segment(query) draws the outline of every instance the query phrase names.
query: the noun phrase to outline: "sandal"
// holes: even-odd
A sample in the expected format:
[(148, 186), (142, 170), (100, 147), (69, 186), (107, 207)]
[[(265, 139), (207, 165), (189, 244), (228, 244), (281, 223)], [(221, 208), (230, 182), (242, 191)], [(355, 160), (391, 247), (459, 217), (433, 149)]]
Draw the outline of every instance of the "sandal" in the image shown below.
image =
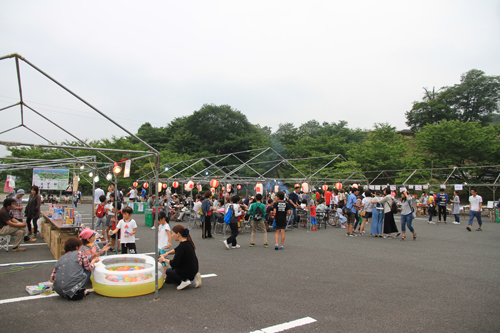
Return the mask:
[(406, 236), (403, 236), (401, 239), (401, 241), (405, 241)]
[(413, 240), (415, 241), (417, 237), (417, 235), (415, 232), (413, 235)]

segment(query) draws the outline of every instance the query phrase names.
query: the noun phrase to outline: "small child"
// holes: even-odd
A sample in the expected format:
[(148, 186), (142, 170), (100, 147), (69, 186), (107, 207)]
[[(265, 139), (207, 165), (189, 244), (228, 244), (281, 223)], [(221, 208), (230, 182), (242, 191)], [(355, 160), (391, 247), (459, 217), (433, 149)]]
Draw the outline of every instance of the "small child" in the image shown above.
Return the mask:
[(137, 229), (137, 225), (134, 219), (131, 218), (133, 210), (129, 207), (124, 207), (126, 208), (122, 209), (123, 219), (119, 221), (119, 222), (115, 229), (109, 232), (110, 235), (114, 235), (116, 233), (120, 230), (120, 238), (122, 254), (126, 254), (130, 252), (132, 255), (137, 253), (135, 241), (135, 236)]
[(232, 203), (230, 209), (232, 209), (233, 214), (229, 224), (231, 232), (231, 236), (222, 242), (229, 251), (230, 246), (231, 244), (231, 248), (236, 249), (240, 248), (240, 246), (237, 242), (236, 238), (238, 235), (238, 220), (240, 216), (244, 216), (244, 211), (241, 209), (240, 204), (241, 200), (239, 196), (237, 195), (230, 198)]
[(310, 205), (309, 210), (310, 210), (311, 222), (311, 231), (317, 231), (317, 223), (316, 210), (316, 206), (314, 205)]
[(109, 245), (104, 246), (101, 250), (95, 242), (96, 238), (95, 232), (89, 228), (85, 228), (80, 232), (79, 237), (82, 243), (81, 251), (87, 255), (89, 261), (101, 255), (110, 249)]
[[(165, 212), (159, 212), (158, 219), (159, 226), (158, 229), (158, 250), (160, 256), (167, 253), (167, 250), (171, 247), (172, 241), (171, 230), (169, 224), (169, 219)], [(165, 277), (168, 264), (164, 262), (161, 264), (163, 265), (164, 275)]]
[[(277, 197), (277, 202), (275, 202), (273, 206), (275, 218), (273, 225), (273, 228), (276, 229), (275, 238), (275, 250), (283, 250), (284, 248), (285, 233), (287, 224), (287, 215), (291, 213), (289, 205), (284, 200), (284, 192), (278, 192), (275, 197), (275, 200)], [(278, 247), (278, 241), (281, 234), (281, 245), (282, 246)]]
[(307, 205), (307, 199), (303, 199), (300, 206), (301, 206), (302, 209), (306, 209)]
[(273, 199), (269, 198), (267, 202), (265, 219), (266, 227), (267, 228), (270, 226), (268, 225), (272, 225), (272, 221), (274, 220), (273, 211)]
[(97, 207), (95, 211), (96, 222), (94, 227), (96, 231), (100, 228), (98, 227), (101, 226), (101, 235), (105, 235), (104, 231), (106, 227), (106, 210), (105, 206), (106, 196), (102, 194), (99, 198), (100, 203)]
[(337, 213), (339, 220), (341, 224), (341, 228), (346, 228), (346, 227), (345, 223), (347, 222), (347, 218), (343, 215), (343, 209), (339, 207), (337, 209)]

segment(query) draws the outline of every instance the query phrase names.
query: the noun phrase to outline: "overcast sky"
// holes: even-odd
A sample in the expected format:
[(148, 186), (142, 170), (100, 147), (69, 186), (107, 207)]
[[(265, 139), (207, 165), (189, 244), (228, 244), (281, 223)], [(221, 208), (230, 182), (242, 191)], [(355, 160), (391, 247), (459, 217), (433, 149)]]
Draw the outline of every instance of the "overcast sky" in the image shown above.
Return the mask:
[[(422, 87), (436, 88), (459, 83), (460, 75), (473, 68), (485, 71), (487, 75), (500, 75), (500, 1), (477, 1), (293, 1), (168, 1), (18, 1), (2, 0), (0, 4), (0, 56), (17, 52), (133, 133), (145, 122), (163, 127), (176, 117), (189, 115), (205, 103), (228, 104), (246, 115), (250, 122), (277, 129), (279, 123), (292, 122), (297, 126), (311, 119), (330, 122), (346, 120), (350, 127), (371, 128), (375, 122), (388, 122), (399, 129), (406, 128), (404, 114), (422, 95)], [(95, 139), (125, 134), (104, 120), (25, 64), (20, 63), (25, 102), (80, 138)], [(19, 98), (14, 60), (0, 60), (0, 108), (17, 102)], [(24, 115), (26, 125), (51, 140), (58, 141), (71, 138), (28, 110)], [(21, 120), (19, 108), (0, 112), (0, 132), (19, 124)], [(0, 135), (0, 141), (44, 142), (22, 129)]]

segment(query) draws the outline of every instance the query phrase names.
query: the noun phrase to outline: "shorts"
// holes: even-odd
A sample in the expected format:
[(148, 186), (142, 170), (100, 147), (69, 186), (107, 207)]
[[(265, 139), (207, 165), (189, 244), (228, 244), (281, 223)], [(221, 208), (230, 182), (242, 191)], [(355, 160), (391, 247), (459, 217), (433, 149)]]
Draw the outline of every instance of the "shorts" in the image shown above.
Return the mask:
[(348, 213), (347, 216), (348, 214), (347, 223), (349, 225), (354, 225), (354, 223), (356, 219), (356, 213)]
[(134, 243), (121, 243), (121, 248), (122, 254), (136, 254), (137, 252), (136, 248), (136, 244)]
[(372, 216), (372, 212), (366, 212), (364, 218), (367, 219), (371, 218)]
[(104, 229), (105, 228), (107, 224), (105, 223), (107, 222), (106, 217), (96, 217), (96, 222), (94, 228), (96, 231), (101, 224), (103, 226), (100, 228)]
[(286, 227), (286, 221), (283, 223), (277, 223), (275, 219), (273, 222), (273, 229), (278, 230), (282, 230), (286, 229), (287, 225)]
[[(160, 249), (157, 251), (159, 251), (159, 255), (162, 255), (168, 252), (168, 251)], [(166, 267), (170, 266), (166, 263), (162, 263), (161, 265), (165, 267)]]
[(112, 227), (113, 223), (112, 221), (111, 223), (111, 218), (115, 215), (107, 215), (106, 218), (106, 227)]

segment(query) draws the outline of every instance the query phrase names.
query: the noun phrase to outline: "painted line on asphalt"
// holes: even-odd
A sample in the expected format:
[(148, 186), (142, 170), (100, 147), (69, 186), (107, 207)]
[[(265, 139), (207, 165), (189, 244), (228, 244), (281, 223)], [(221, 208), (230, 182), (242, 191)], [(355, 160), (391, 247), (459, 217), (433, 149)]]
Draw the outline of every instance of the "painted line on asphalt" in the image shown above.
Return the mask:
[(305, 317), (300, 319), (299, 319), (281, 324), (276, 325), (265, 328), (251, 332), (249, 333), (273, 333), (280, 332), (291, 329), (297, 327), (313, 323), (318, 321), (310, 317)]
[[(36, 246), (43, 245), (47, 246), (47, 244), (45, 243), (27, 243), (25, 244), (20, 244), (21, 247), (28, 246)], [(13, 244), (9, 244), (9, 247), (13, 247)]]
[[(56, 293), (50, 293), (52, 294), (44, 295), (40, 295), (26, 296), (20, 297), (1, 300), (0, 301), (0, 305), (5, 304), (24, 301), (33, 300), (43, 299), (46, 298), (60, 296)], [(206, 278), (215, 277), (218, 275), (214, 274), (205, 274), (200, 276), (202, 277), (200, 278)], [(93, 289), (87, 289), (88, 292), (93, 292)], [(272, 331), (275, 332), (280, 332), (278, 331)], [(256, 332), (260, 332), (262, 331), (258, 331)]]

